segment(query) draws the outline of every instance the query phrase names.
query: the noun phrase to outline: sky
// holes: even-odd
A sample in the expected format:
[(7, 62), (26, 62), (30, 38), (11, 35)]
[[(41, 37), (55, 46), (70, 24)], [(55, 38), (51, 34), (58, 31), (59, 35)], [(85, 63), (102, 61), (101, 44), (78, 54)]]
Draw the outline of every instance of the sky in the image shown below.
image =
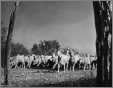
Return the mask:
[[(24, 1), (23, 3), (22, 1), (16, 11), (16, 16), (14, 30), (12, 41), (17, 42), (24, 44), (28, 49), (32, 48), (33, 44), (35, 43), (39, 43), (40, 40), (58, 40), (60, 43), (62, 47), (66, 47), (77, 48), (84, 51), (90, 52), (94, 52), (96, 51), (95, 46), (96, 35), (95, 28), (94, 20), (93, 7), (91, 2), (89, 1), (46, 1)], [(1, 16), (3, 23), (4, 26), (8, 26), (10, 14), (14, 3), (10, 2), (2, 2), (2, 12)]]

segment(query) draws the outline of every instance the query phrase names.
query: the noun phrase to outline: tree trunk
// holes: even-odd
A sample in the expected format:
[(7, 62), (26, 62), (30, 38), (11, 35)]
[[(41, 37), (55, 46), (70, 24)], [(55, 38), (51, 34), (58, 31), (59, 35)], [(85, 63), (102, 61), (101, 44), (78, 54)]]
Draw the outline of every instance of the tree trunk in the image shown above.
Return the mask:
[(113, 37), (108, 37), (112, 35), (112, 11), (110, 7), (111, 3), (110, 1), (93, 1), (94, 14), (95, 18), (96, 33), (97, 37), (96, 40), (96, 44), (97, 60), (97, 86), (112, 86), (112, 46), (111, 48), (112, 44), (111, 44), (112, 39), (111, 38)]
[(14, 24), (15, 16), (16, 6), (16, 2), (15, 4), (15, 8), (13, 12), (11, 13), (9, 26), (7, 38), (6, 43), (4, 57), (4, 84), (7, 85), (8, 85), (8, 61), (10, 54), (10, 45), (13, 31)]

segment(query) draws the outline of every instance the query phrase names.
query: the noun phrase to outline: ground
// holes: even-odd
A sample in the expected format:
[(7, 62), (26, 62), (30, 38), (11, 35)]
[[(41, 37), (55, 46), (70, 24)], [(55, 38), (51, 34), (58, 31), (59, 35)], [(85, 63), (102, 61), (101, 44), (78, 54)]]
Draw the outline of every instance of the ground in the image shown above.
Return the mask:
[(65, 71), (60, 71), (59, 73), (55, 71), (38, 69), (31, 69), (27, 70), (29, 69), (23, 70), (24, 69), (20, 69), (18, 70), (10, 70), (9, 73), (9, 85), (7, 86), (16, 87), (43, 87), (41, 86), (45, 87), (48, 86), (46, 87), (52, 86), (57, 87), (61, 86), (59, 87), (69, 86), (67, 87), (72, 86), (78, 86), (76, 87), (80, 86), (79, 87), (85, 86), (83, 87), (87, 86), (85, 87), (89, 86), (91, 87), (96, 86), (96, 79), (95, 81), (96, 75), (96, 70), (90, 70), (92, 71), (88, 70), (84, 71), (83, 70), (79, 70), (72, 72), (74, 71), (69, 71), (63, 72)]

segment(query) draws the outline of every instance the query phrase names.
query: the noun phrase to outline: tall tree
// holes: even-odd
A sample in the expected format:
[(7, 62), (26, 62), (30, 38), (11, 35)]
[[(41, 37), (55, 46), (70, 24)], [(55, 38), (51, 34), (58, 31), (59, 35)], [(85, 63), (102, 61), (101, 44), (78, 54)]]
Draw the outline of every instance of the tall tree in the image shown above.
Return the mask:
[(4, 52), (5, 54), (4, 50), (5, 52), (5, 47), (7, 36), (7, 32), (8, 28), (6, 27), (1, 27), (1, 67), (5, 68), (4, 67), (4, 60), (5, 62), (4, 57)]
[(4, 63), (4, 76), (5, 80), (4, 78), (4, 84), (7, 85), (8, 85), (8, 68), (7, 70), (8, 66), (7, 68), (7, 63), (10, 53), (10, 44), (12, 36), (14, 25), (15, 18), (16, 6), (16, 1), (15, 3), (14, 10), (12, 12), (10, 17), (10, 21), (9, 25), (7, 38), (6, 41), (5, 47), (4, 60), (5, 60)]
[(111, 40), (112, 42), (112, 36), (111, 38), (112, 34), (112, 8), (111, 8), (112, 6), (111, 1), (93, 1), (94, 14), (95, 18), (96, 33), (97, 35), (96, 41), (96, 45), (97, 59), (98, 57), (97, 62), (97, 82), (98, 86), (111, 86), (112, 84), (112, 44)]

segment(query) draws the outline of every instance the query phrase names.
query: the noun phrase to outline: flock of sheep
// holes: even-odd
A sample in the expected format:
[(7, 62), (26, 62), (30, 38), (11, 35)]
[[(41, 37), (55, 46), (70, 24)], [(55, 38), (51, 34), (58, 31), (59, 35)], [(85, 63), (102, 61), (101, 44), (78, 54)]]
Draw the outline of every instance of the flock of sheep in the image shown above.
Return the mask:
[(9, 65), (10, 69), (15, 68), (29, 68), (29, 69), (33, 66), (38, 68), (38, 67), (46, 69), (50, 69), (54, 70), (57, 69), (58, 73), (62, 68), (64, 71), (68, 70), (72, 70), (74, 71), (76, 69), (85, 69), (83, 70), (90, 69), (88, 70), (93, 69), (97, 67), (97, 57), (95, 56), (85, 55), (87, 56), (80, 56), (80, 54), (74, 54), (68, 49), (66, 52), (68, 53), (64, 54), (60, 51), (62, 50), (58, 50), (58, 52), (57, 53), (53, 53), (53, 55), (35, 55), (35, 54), (24, 56), (26, 55), (19, 55), (19, 54), (16, 56), (10, 57), (8, 63), (9, 61)]

